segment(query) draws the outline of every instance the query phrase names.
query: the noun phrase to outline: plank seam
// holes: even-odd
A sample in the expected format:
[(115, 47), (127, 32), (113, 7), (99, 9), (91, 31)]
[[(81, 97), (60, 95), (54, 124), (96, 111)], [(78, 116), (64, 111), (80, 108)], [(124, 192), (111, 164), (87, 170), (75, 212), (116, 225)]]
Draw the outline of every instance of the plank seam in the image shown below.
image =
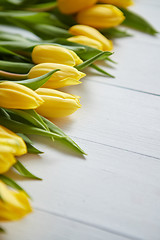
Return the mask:
[(103, 85), (108, 85), (113, 87), (120, 88), (127, 90), (136, 92), (145, 94), (154, 96), (159, 97), (160, 97), (160, 94), (153, 93), (140, 90), (126, 87), (114, 84), (108, 83), (103, 82), (95, 80), (87, 79), (87, 81), (95, 82), (99, 83)]
[(130, 150), (114, 146), (103, 143), (97, 142), (92, 140), (88, 140), (80, 137), (77, 137), (70, 135), (70, 137), (82, 140), (93, 143), (105, 146), (116, 149), (123, 151), (125, 151), (131, 153), (132, 153), (143, 156), (150, 158), (157, 159), (155, 160), (160, 160), (160, 158), (152, 156), (153, 155), (142, 154), (144, 153), (137, 152)]
[(38, 211), (48, 213), (48, 214), (56, 216), (61, 218), (66, 219), (70, 221), (72, 221), (88, 226), (102, 231), (110, 233), (116, 235), (123, 237), (129, 240), (144, 240), (146, 239), (139, 238), (123, 233), (119, 231), (116, 231), (106, 227), (104, 227), (94, 224), (87, 222), (77, 219), (67, 216), (60, 214), (56, 212), (49, 211), (41, 208), (35, 207), (33, 208), (37, 210)]

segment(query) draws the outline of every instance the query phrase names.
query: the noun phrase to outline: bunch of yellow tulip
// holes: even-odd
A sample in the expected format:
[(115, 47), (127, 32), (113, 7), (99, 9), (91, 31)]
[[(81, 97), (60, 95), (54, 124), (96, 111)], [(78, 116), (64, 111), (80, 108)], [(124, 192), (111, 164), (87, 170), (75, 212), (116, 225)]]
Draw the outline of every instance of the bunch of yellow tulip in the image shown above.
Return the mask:
[[(67, 94), (51, 88), (59, 88), (65, 86), (80, 84), (79, 80), (86, 75), (85, 74), (77, 70), (74, 66), (83, 62), (73, 51), (60, 47), (51, 45), (39, 45), (34, 48), (32, 54), (32, 58), (35, 63), (38, 63), (29, 71), (29, 78), (33, 78), (38, 77), (58, 68), (60, 70), (53, 75), (43, 87), (45, 88), (40, 88), (35, 91), (25, 86), (12, 81), (8, 81), (0, 82), (0, 107), (8, 109), (24, 109), (22, 110), (36, 109), (38, 113), (46, 117), (64, 117), (71, 114), (81, 107), (78, 96)], [(15, 192), (8, 189), (2, 181), (0, 181), (0, 221), (13, 220), (19, 219), (31, 211), (31, 208), (27, 196), (23, 191)], [(0, 125), (0, 174), (6, 173), (16, 162), (16, 156), (20, 156), (27, 153), (27, 148), (23, 139), (15, 133)]]
[[(5, 108), (13, 109), (17, 108), (20, 109), (34, 109), (41, 105), (44, 101), (38, 94), (29, 88), (19, 84), (12, 82), (7, 81), (0, 83), (0, 99), (1, 97), (0, 107)], [(21, 218), (32, 210), (30, 206), (27, 195), (23, 191), (15, 192), (8, 189), (2, 181), (0, 181), (0, 221), (15, 220)], [(20, 156), (27, 153), (27, 148), (25, 143), (23, 139), (19, 136), (5, 127), (0, 125), (0, 174), (6, 173), (16, 162), (16, 156)]]
[(72, 26), (69, 30), (71, 34), (76, 35), (76, 36), (71, 37), (67, 40), (74, 42), (94, 47), (100, 50), (107, 51), (111, 51), (113, 47), (113, 43), (101, 34), (97, 29), (114, 27), (119, 25), (123, 22), (125, 18), (121, 10), (116, 7), (127, 7), (133, 4), (132, 0), (119, 0), (121, 1), (115, 0), (90, 0), (86, 1), (82, 0), (77, 1), (71, 0), (58, 0), (58, 5), (61, 12), (65, 14), (75, 14), (76, 21), (81, 25)]
[[(80, 79), (86, 75), (73, 67), (84, 62), (79, 58), (77, 54), (70, 50), (58, 46), (50, 45), (37, 45), (32, 52), (32, 61), (37, 64), (30, 71), (28, 75), (29, 79), (38, 77), (57, 69), (60, 71), (55, 72), (49, 80), (43, 86), (35, 91), (21, 84), (11, 81), (6, 81), (0, 82), (0, 108), (25, 110), (34, 109), (40, 114), (46, 117), (64, 117), (71, 114), (81, 107), (78, 96), (72, 95), (54, 89), (66, 86), (80, 84)], [(8, 189), (2, 181), (0, 181), (0, 221), (13, 220), (17, 220), (32, 211), (27, 196), (24, 191), (15, 192)], [(16, 156), (20, 156), (27, 153), (27, 148), (23, 139), (15, 133), (0, 125), (0, 174), (6, 173), (16, 162)]]
[(39, 89), (35, 92), (43, 99), (44, 103), (39, 107), (38, 106), (37, 112), (46, 117), (52, 118), (59, 117), (64, 117), (71, 114), (77, 110), (80, 106), (78, 98), (70, 94), (68, 94), (52, 89), (55, 89), (67, 86), (80, 84), (82, 82), (78, 81), (86, 75), (78, 70), (73, 66), (83, 63), (83, 62), (75, 52), (59, 46), (53, 45), (48, 45), (44, 44), (42, 45), (38, 45), (33, 49), (32, 54), (32, 58), (33, 62), (37, 64), (30, 70), (28, 74), (28, 78), (35, 78), (43, 75), (55, 69), (59, 69), (60, 70), (53, 74), (51, 78), (43, 85), (43, 89)]
[[(26, 194), (22, 191), (15, 192), (11, 190), (7, 189), (7, 188), (4, 183), (0, 180), (0, 221), (16, 220), (21, 218), (31, 211), (31, 207)], [(20, 156), (27, 153), (27, 150), (26, 145), (22, 138), (6, 128), (0, 125), (0, 174), (7, 172), (16, 161), (15, 156)]]
[[(104, 58), (110, 54), (108, 51), (113, 50), (113, 42), (105, 37), (102, 33), (109, 28), (113, 28), (121, 24), (127, 17), (125, 13), (127, 7), (133, 4), (133, 0), (57, 0), (58, 6), (62, 14), (71, 14), (78, 24), (72, 26), (67, 30), (62, 28), (58, 31), (65, 33), (64, 41), (67, 47), (58, 41), (44, 41), (45, 37), (40, 41), (35, 42), (33, 46), (29, 39), (25, 39), (26, 48), (28, 52), (23, 51), (23, 47), (16, 52), (15, 49), (1, 49), (8, 54), (13, 52), (13, 56), (19, 57), (24, 60), (30, 53), (33, 64), (28, 63), (27, 74), (22, 76), (10, 73), (3, 69), (0, 69), (1, 76), (16, 77), (24, 81), (19, 82), (9, 81), (0, 81), (0, 112), (2, 119), (4, 114), (8, 115), (5, 120), (6, 122), (10, 112), (13, 117), (9, 120), (13, 121), (11, 130), (7, 129), (4, 121), (0, 122), (5, 126), (0, 125), (0, 221), (16, 220), (21, 218), (32, 211), (27, 194), (22, 190), (14, 191), (8, 188), (2, 178), (4, 174), (12, 167), (16, 167), (17, 162), (16, 157), (26, 154), (28, 146), (20, 136), (11, 131), (12, 130), (19, 134), (19, 125), (14, 130), (14, 117), (20, 117), (20, 123), (24, 126), (31, 126), (23, 124), (23, 116), (25, 115), (25, 122), (30, 122), (34, 131), (42, 132), (42, 135), (51, 137), (60, 138), (76, 148), (80, 153), (85, 154), (75, 142), (67, 136), (57, 127), (44, 117), (49, 118), (54, 118), (65, 117), (73, 113), (81, 107), (79, 99), (81, 97), (56, 90), (68, 86), (81, 84), (81, 79), (86, 75), (79, 70), (83, 69), (84, 65), (88, 66), (100, 56), (105, 55)], [(31, 87), (30, 83), (33, 83), (32, 79), (40, 79), (44, 75), (50, 76), (37, 87)], [(156, 31), (150, 27), (150, 33), (155, 34)], [(78, 48), (84, 49), (83, 54), (80, 54)], [(76, 49), (79, 57), (75, 52), (69, 49)], [(89, 56), (85, 57), (86, 51), (89, 51)], [(93, 68), (98, 69), (98, 66), (92, 64)], [(2, 36), (2, 40), (6, 37), (8, 42), (8, 36)], [(21, 135), (26, 141), (27, 136)], [(39, 28), (38, 24), (35, 34), (39, 35), (36, 33)], [(54, 29), (59, 29), (56, 25)], [(22, 37), (15, 36), (16, 39)], [(144, 24), (144, 20), (142, 20), (142, 25)], [(27, 47), (27, 42), (29, 43), (28, 49)], [(91, 51), (95, 53), (90, 55)], [(106, 71), (99, 69), (104, 73)], [(20, 113), (15, 116), (14, 113)], [(48, 27), (46, 22), (45, 27)], [(87, 59), (85, 63), (82, 62)], [(27, 133), (23, 131), (20, 133)], [(16, 20), (12, 22), (16, 23)], [(148, 23), (146, 25), (148, 29)]]
[[(1, 82), (0, 85), (0, 99), (1, 97), (0, 107), (4, 108), (13, 109), (34, 109), (40, 106), (44, 101), (37, 93), (29, 88), (19, 84), (13, 82), (7, 81), (5, 82)], [(20, 156), (28, 152), (27, 151), (26, 145), (22, 138), (17, 135), (3, 126), (0, 126), (0, 174), (1, 174), (9, 170), (12, 165), (16, 163), (15, 155), (16, 156)]]

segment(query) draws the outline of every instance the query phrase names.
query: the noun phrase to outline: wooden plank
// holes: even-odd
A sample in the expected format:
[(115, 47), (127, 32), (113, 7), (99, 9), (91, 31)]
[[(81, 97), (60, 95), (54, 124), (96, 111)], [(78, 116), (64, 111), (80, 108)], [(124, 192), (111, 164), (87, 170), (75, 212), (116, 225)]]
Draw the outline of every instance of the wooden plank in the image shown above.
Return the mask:
[[(72, 239), (101, 240), (105, 239), (114, 240), (134, 239), (138, 240), (159, 240), (160, 232), (160, 173), (160, 132), (159, 128), (160, 116), (160, 98), (151, 94), (160, 94), (159, 75), (159, 38), (155, 38), (134, 31), (130, 31), (136, 35), (132, 38), (120, 39), (115, 41), (115, 60), (119, 62), (115, 69), (105, 69), (118, 77), (114, 79), (103, 78), (99, 75), (89, 76), (83, 80), (83, 85), (64, 89), (80, 96), (83, 108), (74, 115), (64, 120), (56, 120), (57, 124), (61, 127), (77, 141), (88, 154), (86, 160), (82, 159), (66, 150), (55, 143), (54, 145), (48, 140), (40, 138), (35, 138), (38, 147), (46, 153), (40, 157), (34, 156), (23, 157), (23, 161), (27, 168), (45, 180), (41, 182), (35, 181), (19, 181), (24, 178), (18, 177), (13, 173), (9, 173), (32, 195), (34, 208), (42, 211), (35, 210), (35, 214), (29, 216), (20, 222), (4, 224), (9, 233), (1, 236), (3, 240), (57, 239), (55, 240)], [(158, 29), (160, 17), (157, 5), (158, 1), (154, 0), (155, 5), (137, 1), (137, 5), (131, 9), (145, 17)], [(29, 35), (24, 30), (24, 34)]]
[(145, 36), (138, 38), (138, 33), (134, 32), (135, 38), (127, 38), (119, 39), (115, 41), (115, 46), (114, 53), (112, 59), (116, 61), (119, 64), (111, 64), (113, 68), (107, 68), (107, 64), (101, 62), (101, 67), (116, 77), (112, 79), (97, 73), (95, 70), (89, 69), (85, 72), (88, 74), (87, 78), (104, 84), (113, 84), (114, 86), (118, 86), (135, 90), (147, 92), (160, 95), (160, 83), (159, 79), (160, 73), (159, 61), (160, 47), (160, 38), (158, 39), (154, 38), (150, 36)]
[(41, 158), (36, 157), (32, 159), (28, 157), (24, 158), (23, 162), (30, 170), (44, 179), (42, 182), (35, 181), (29, 182), (28, 181), (20, 182), (28, 192), (32, 195), (34, 207), (66, 217), (76, 221), (80, 221), (94, 227), (114, 232), (123, 236), (127, 236), (132, 239), (159, 240), (160, 230), (160, 203), (159, 199), (160, 195), (160, 161), (137, 154), (131, 153), (116, 149), (110, 148), (100, 144), (92, 143), (85, 141), (79, 141), (82, 147), (86, 147), (88, 154), (86, 160), (81, 159), (75, 155), (71, 155), (64, 152), (58, 152), (57, 148), (53, 150), (52, 145), (44, 147), (44, 141), (38, 143), (40, 148), (46, 152)]
[(105, 239), (114, 240), (129, 240), (129, 238), (120, 236), (89, 226), (77, 222), (62, 218), (58, 216), (43, 212), (35, 210), (33, 214), (29, 216), (25, 219), (17, 222), (3, 224), (7, 234), (1, 235), (1, 240), (21, 239), (26, 240), (36, 239), (41, 240), (69, 240), (73, 239), (80, 240), (84, 239), (85, 240), (107, 240)]
[(82, 109), (67, 120), (61, 119), (55, 122), (69, 134), (73, 136), (100, 143), (144, 154), (159, 158), (160, 156), (160, 104), (160, 98), (152, 95), (131, 91), (121, 88), (117, 88), (96, 82), (92, 81), (87, 81), (86, 77), (83, 85), (70, 88), (71, 92), (81, 96)]

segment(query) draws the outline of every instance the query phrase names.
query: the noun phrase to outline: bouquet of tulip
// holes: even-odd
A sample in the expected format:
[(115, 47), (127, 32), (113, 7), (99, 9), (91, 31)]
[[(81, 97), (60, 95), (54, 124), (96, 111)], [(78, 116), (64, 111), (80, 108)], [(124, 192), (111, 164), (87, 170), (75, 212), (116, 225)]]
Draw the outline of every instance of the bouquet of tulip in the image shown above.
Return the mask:
[(17, 34), (12, 34), (5, 31), (0, 32), (0, 129), (0, 221), (16, 220), (21, 218), (31, 211), (31, 207), (29, 201), (29, 196), (13, 179), (9, 178), (7, 173), (11, 168), (16, 170), (17, 173), (25, 177), (40, 180), (40, 178), (31, 173), (16, 157), (29, 153), (38, 154), (43, 153), (34, 146), (28, 135), (38, 135), (48, 137), (53, 141), (58, 141), (80, 154), (86, 154), (76, 143), (51, 121), (47, 118), (56, 118), (68, 116), (81, 107), (79, 99), (79, 96), (73, 95), (57, 90), (62, 87), (81, 84), (80, 80), (86, 75), (81, 71), (87, 67), (93, 68), (97, 71), (109, 77), (114, 77), (97, 65), (96, 60), (102, 60), (114, 63), (111, 59), (113, 44), (112, 39), (122, 37), (132, 36), (120, 27), (126, 26), (155, 36), (157, 32), (146, 20), (129, 10), (128, 7), (133, 4), (132, 0), (67, 0), (50, 1), (32, 0), (32, 5), (30, 1), (22, 0), (16, 1), (8, 0), (0, 0), (0, 18), (1, 24), (16, 26), (27, 30), (33, 33), (37, 36), (36, 40), (29, 39)]

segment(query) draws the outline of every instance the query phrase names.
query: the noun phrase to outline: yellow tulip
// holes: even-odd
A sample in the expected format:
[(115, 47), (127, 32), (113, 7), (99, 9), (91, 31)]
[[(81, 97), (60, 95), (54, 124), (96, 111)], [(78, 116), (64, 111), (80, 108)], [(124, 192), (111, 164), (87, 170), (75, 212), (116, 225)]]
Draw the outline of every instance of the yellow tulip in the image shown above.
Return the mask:
[(133, 5), (133, 1), (131, 0), (100, 0), (97, 2), (102, 3), (111, 4), (116, 6), (125, 8), (129, 6)]
[(79, 108), (81, 107), (79, 100), (79, 97), (52, 89), (42, 88), (40, 88), (35, 91), (43, 98), (44, 102), (44, 104), (35, 110), (40, 114), (48, 118), (53, 118), (64, 117), (69, 115), (73, 113)]
[(7, 172), (16, 162), (16, 160), (13, 154), (8, 152), (7, 153), (3, 152), (0, 152), (0, 174)]
[(5, 184), (1, 181), (0, 182), (0, 221), (9, 221), (16, 220), (20, 219), (32, 211), (27, 195), (22, 191), (14, 191), (7, 188)]
[(22, 138), (13, 132), (3, 126), (0, 125), (0, 153), (3, 153), (8, 152), (13, 154), (17, 156), (20, 156), (28, 152), (27, 151), (26, 145)]
[(29, 78), (33, 78), (38, 77), (47, 73), (55, 69), (60, 69), (60, 71), (58, 71), (52, 75), (50, 79), (42, 86), (48, 88), (53, 88), (55, 89), (67, 86), (80, 84), (82, 82), (78, 81), (83, 77), (85, 76), (85, 74), (77, 70), (76, 68), (69, 66), (61, 64), (49, 63), (43, 63), (35, 66), (31, 69), (28, 75)]
[(16, 160), (14, 156), (19, 156), (24, 154), (28, 152), (27, 151), (26, 145), (22, 138), (17, 135), (11, 131), (6, 128), (2, 126), (0, 126), (0, 174), (8, 171), (11, 166), (16, 162)]
[(36, 108), (43, 103), (43, 101), (34, 91), (27, 87), (10, 81), (0, 82), (0, 107), (8, 108), (25, 109), (34, 109)]
[(83, 61), (79, 58), (77, 54), (71, 50), (58, 46), (50, 45), (38, 45), (33, 49), (32, 54), (32, 59), (35, 64), (44, 63), (57, 63), (64, 64), (70, 66), (74, 66), (82, 63)]
[(67, 39), (69, 41), (85, 45), (91, 47), (101, 50), (103, 50), (103, 45), (98, 41), (88, 37), (80, 35), (76, 36), (74, 36)]
[(118, 25), (122, 23), (125, 18), (122, 12), (116, 7), (112, 5), (106, 4), (98, 4), (86, 9), (85, 9), (81, 11), (77, 14), (77, 22), (80, 24), (88, 25), (97, 28), (110, 28)]
[(75, 65), (78, 65), (84, 62), (79, 58), (79, 56), (73, 51), (68, 49), (69, 52), (73, 57), (75, 61)]
[(107, 39), (106, 37), (101, 34), (98, 30), (92, 27), (84, 25), (75, 25), (73, 26), (69, 29), (69, 32), (74, 35), (82, 35), (95, 40), (99, 42), (102, 46), (104, 51), (111, 51), (113, 47), (112, 41)]
[(89, 7), (93, 5), (98, 1), (96, 0), (75, 0), (77, 1), (73, 0), (58, 0), (58, 6), (61, 12), (65, 14), (70, 14), (75, 13), (81, 10)]

